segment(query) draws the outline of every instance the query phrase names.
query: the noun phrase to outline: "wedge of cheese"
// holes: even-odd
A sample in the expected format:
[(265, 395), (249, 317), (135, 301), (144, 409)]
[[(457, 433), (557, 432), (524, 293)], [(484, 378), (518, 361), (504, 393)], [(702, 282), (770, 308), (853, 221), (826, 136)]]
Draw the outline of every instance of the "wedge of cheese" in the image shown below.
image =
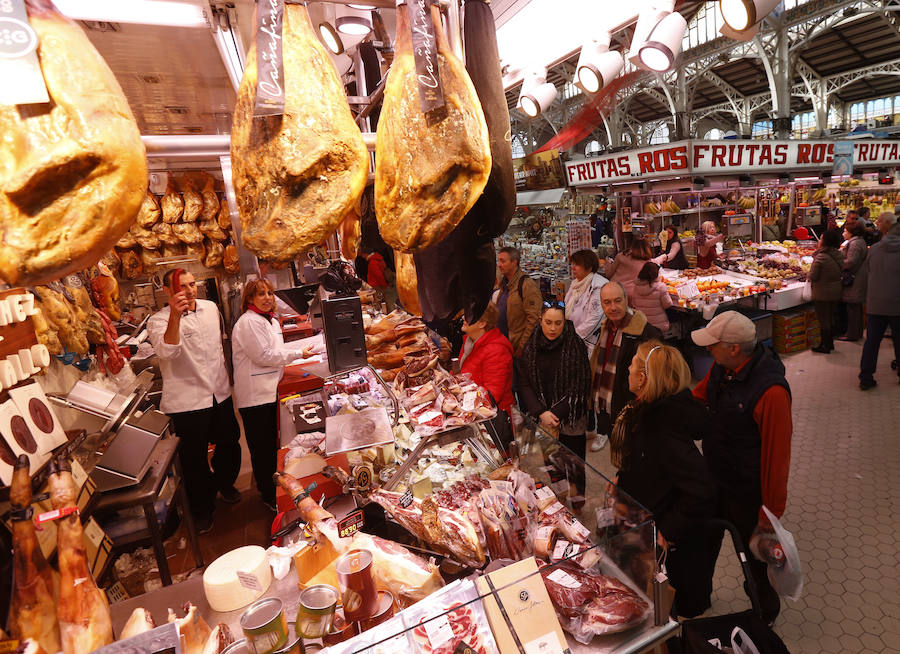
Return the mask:
[(243, 608), (264, 595), (271, 583), (272, 575), (265, 551), (262, 547), (253, 545), (235, 549), (217, 558), (206, 570), (203, 575), (204, 592), (211, 608), (218, 612), (226, 612)]

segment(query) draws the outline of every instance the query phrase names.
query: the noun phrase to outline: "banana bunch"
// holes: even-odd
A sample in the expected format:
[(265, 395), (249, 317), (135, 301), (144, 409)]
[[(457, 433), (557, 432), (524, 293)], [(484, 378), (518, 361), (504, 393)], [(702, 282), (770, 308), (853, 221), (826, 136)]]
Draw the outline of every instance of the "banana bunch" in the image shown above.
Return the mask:
[(666, 212), (673, 213), (679, 213), (681, 210), (677, 203), (676, 204), (670, 196), (665, 202), (661, 204), (661, 208)]
[(822, 188), (815, 191), (815, 192), (811, 197), (811, 202), (825, 201), (827, 194), (826, 189)]
[(644, 208), (644, 212), (649, 215), (655, 215), (663, 211), (658, 203), (651, 202), (646, 204)]
[(755, 204), (755, 200), (750, 196), (746, 196), (740, 198), (737, 203), (740, 208), (744, 210), (748, 210), (754, 208)]
[(707, 200), (707, 206), (714, 207), (718, 207), (723, 205), (723, 204), (722, 200), (717, 197), (712, 197)]

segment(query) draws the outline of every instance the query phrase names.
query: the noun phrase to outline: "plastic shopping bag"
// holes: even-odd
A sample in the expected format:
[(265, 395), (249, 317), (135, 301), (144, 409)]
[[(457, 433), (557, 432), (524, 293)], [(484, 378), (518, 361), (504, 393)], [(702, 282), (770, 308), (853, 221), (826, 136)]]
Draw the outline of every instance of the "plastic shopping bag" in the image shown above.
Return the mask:
[[(774, 539), (766, 539), (764, 534), (755, 542), (751, 542), (751, 549), (758, 558), (768, 562), (767, 575), (773, 587), (780, 596), (796, 601), (800, 597), (803, 587), (803, 574), (798, 550), (792, 534), (783, 527), (780, 522), (764, 505), (763, 509), (772, 526), (774, 533)], [(766, 550), (773, 545), (780, 550), (780, 557), (762, 556), (761, 550)]]

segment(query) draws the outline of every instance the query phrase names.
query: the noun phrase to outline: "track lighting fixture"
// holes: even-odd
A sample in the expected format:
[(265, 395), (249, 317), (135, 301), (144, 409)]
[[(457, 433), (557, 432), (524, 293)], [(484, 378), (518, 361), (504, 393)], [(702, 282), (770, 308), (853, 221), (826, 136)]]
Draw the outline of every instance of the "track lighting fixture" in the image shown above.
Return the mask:
[(724, 22), (733, 30), (739, 32), (747, 30), (760, 22), (778, 6), (780, 0), (719, 0), (719, 7)]
[(551, 105), (557, 94), (556, 86), (546, 80), (547, 72), (545, 68), (528, 73), (523, 83), (518, 103), (519, 108), (529, 117), (533, 118), (539, 115)]
[(610, 35), (606, 33), (592, 39), (583, 45), (576, 68), (574, 83), (587, 93), (591, 94), (596, 93), (612, 81), (624, 69), (624, 60), (620, 52), (609, 50)]

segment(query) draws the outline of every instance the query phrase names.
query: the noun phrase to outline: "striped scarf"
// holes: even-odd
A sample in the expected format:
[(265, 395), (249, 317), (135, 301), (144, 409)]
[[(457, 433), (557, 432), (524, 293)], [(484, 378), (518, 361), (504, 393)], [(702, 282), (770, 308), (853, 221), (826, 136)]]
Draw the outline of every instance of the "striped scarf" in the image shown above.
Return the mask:
[(609, 318), (605, 319), (602, 324), (600, 335), (593, 351), (591, 364), (592, 374), (591, 395), (593, 399), (596, 411), (610, 413), (614, 382), (617, 369), (617, 361), (622, 341), (623, 331), (628, 328), (635, 314), (630, 307), (621, 325), (617, 328)]

